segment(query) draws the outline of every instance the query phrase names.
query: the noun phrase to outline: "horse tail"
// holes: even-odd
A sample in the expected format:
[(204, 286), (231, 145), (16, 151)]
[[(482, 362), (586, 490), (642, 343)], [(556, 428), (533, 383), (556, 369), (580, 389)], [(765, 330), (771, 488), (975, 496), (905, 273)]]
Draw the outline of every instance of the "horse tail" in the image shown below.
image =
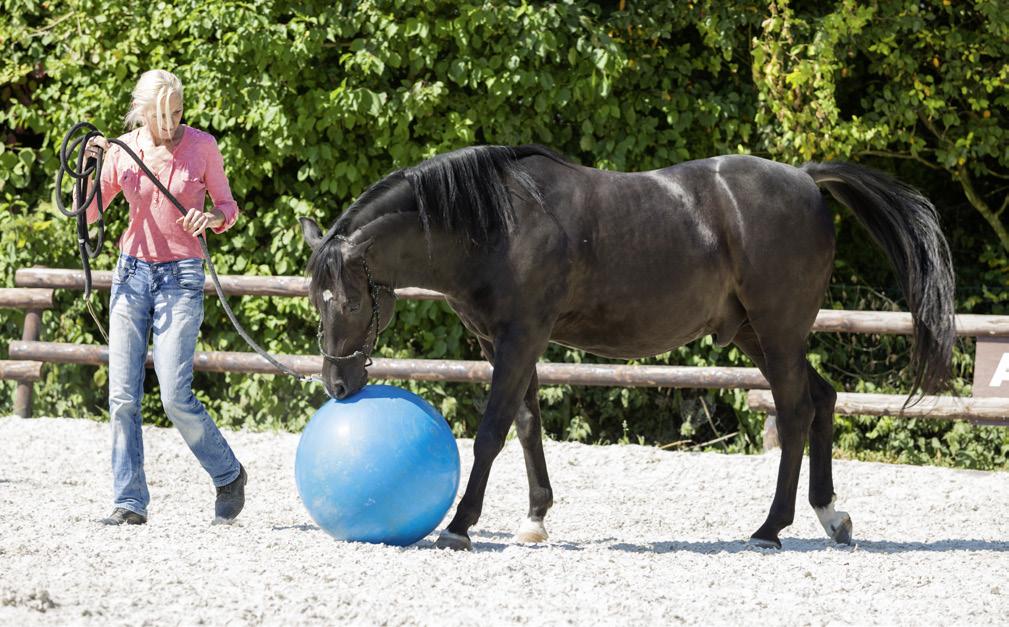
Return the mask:
[(941, 389), (950, 377), (952, 348), (956, 337), (954, 322), (954, 275), (950, 251), (940, 227), (937, 211), (933, 204), (916, 189), (871, 168), (843, 163), (807, 163), (801, 167), (817, 185), (826, 188), (836, 200), (848, 207), (890, 259), (909, 307), (913, 323), (913, 343), (912, 366), (915, 388), (927, 393)]

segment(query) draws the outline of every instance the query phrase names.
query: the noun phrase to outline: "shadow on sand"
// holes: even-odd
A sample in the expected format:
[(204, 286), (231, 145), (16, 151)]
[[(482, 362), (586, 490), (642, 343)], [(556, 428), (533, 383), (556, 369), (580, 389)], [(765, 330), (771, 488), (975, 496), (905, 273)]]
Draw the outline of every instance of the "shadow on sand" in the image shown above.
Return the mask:
[[(512, 547), (517, 547), (527, 550), (553, 550), (557, 549), (574, 551), (603, 549), (631, 553), (662, 554), (684, 552), (709, 555), (723, 553), (735, 553), (754, 552), (770, 555), (793, 552), (806, 553), (831, 551), (842, 552), (862, 552), (886, 554), (923, 552), (934, 553), (969, 552), (1009, 552), (1009, 541), (996, 541), (972, 539), (949, 539), (926, 542), (908, 542), (881, 540), (858, 540), (852, 545), (839, 545), (827, 539), (782, 538), (782, 550), (760, 548), (749, 545), (746, 540), (662, 541), (638, 544), (622, 542), (615, 538), (603, 538), (589, 542), (574, 542), (550, 541), (540, 544), (522, 544), (514, 541), (514, 533), (489, 530), (471, 531), (473, 549), (477, 552), (499, 552)], [(321, 531), (314, 523), (286, 526), (274, 526), (273, 531)], [(419, 549), (435, 548), (434, 541), (424, 539), (412, 546)]]
[(826, 551), (878, 553), (885, 554), (922, 552), (937, 553), (962, 552), (1009, 552), (1009, 541), (996, 541), (972, 539), (948, 539), (925, 542), (907, 542), (883, 540), (858, 540), (852, 545), (839, 545), (827, 539), (782, 538), (782, 550), (764, 549), (749, 545), (746, 540), (664, 541), (636, 544), (619, 541), (615, 538), (605, 538), (590, 542), (551, 542), (535, 545), (522, 545), (512, 540), (512, 534), (492, 531), (478, 531), (471, 534), (474, 551), (500, 551), (513, 546), (520, 546), (527, 549), (595, 550), (600, 548), (631, 553), (644, 553), (661, 554), (683, 552), (706, 554), (757, 552), (770, 555), (792, 552), (822, 552)]

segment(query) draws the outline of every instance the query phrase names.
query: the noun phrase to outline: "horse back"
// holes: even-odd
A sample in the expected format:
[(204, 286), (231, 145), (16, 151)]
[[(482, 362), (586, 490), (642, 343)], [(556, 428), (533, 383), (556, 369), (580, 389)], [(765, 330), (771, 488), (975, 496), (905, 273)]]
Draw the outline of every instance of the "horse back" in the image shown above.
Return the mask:
[[(541, 162), (534, 170), (547, 209), (563, 233), (566, 259), (563, 276), (553, 277), (552, 284), (566, 288), (557, 305), (555, 340), (612, 357), (635, 357), (663, 352), (705, 334), (716, 333), (720, 342), (728, 342), (748, 316), (746, 303), (767, 298), (767, 288), (789, 283), (795, 286), (812, 279), (822, 297), (833, 255), (833, 225), (817, 188), (808, 175), (793, 167), (753, 157), (731, 156), (694, 161), (651, 172), (623, 173)], [(550, 273), (550, 264), (534, 264), (542, 272)], [(793, 276), (801, 267), (803, 276)]]

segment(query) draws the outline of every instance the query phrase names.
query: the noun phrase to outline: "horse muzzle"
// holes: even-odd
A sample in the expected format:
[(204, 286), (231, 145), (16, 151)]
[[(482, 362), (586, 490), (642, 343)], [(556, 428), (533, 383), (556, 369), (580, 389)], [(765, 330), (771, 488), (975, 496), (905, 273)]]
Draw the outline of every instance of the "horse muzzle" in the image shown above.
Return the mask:
[(366, 384), (368, 380), (368, 374), (362, 359), (360, 363), (356, 361), (345, 365), (337, 365), (327, 360), (323, 369), (323, 381), (327, 392), (333, 399), (342, 400), (360, 391)]

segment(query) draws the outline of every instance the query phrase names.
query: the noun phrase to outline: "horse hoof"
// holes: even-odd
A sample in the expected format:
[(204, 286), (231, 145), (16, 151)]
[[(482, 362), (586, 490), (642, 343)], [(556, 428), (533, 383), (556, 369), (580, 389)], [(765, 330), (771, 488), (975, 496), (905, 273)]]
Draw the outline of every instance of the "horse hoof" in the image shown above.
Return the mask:
[(532, 544), (544, 542), (548, 540), (548, 536), (543, 521), (536, 521), (529, 519), (523, 521), (515, 535), (515, 541), (522, 543), (527, 543)]
[(781, 549), (781, 542), (777, 539), (771, 539), (759, 538), (755, 536), (752, 536), (747, 543), (749, 546), (761, 549)]
[(466, 535), (456, 534), (446, 530), (441, 533), (435, 545), (439, 549), (447, 549), (459, 551), (468, 551), (472, 550), (472, 544), (470, 538)]
[(852, 532), (853, 526), (850, 516), (845, 512), (838, 512), (839, 520), (833, 527), (830, 532), (830, 536), (833, 541), (839, 544), (844, 544), (848, 545), (852, 544)]
[(815, 508), (814, 510), (828, 536), (835, 542), (841, 544), (851, 544), (852, 540), (852, 522), (850, 517), (847, 512), (839, 511), (835, 511), (834, 506), (836, 497), (827, 506), (820, 508)]

